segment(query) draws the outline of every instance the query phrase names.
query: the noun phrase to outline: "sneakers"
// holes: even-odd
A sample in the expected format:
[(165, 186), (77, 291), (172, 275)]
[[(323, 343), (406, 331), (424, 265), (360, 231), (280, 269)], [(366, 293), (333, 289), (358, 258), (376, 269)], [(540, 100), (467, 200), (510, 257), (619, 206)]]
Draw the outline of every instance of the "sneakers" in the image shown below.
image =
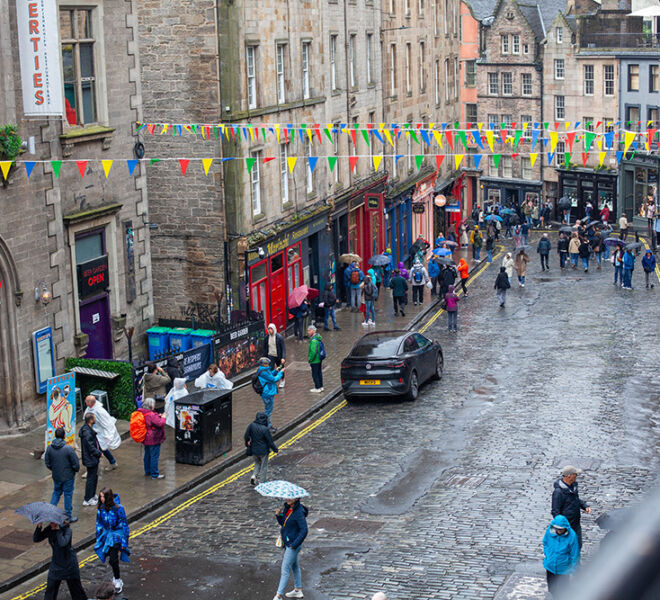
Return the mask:
[(98, 497), (96, 494), (95, 496), (88, 500), (84, 500), (82, 504), (84, 505), (82, 506), (94, 506), (98, 504)]
[(363, 323), (362, 321), (362, 326), (365, 327), (367, 327), (369, 323), (367, 322), (369, 321), (364, 321)]
[(87, 477), (87, 472), (86, 472), (82, 474), (81, 477), (82, 479), (86, 479)]
[(279, 384), (279, 388), (281, 389), (285, 387), (285, 381), (283, 380), (281, 380)]
[(107, 471), (111, 471), (116, 469), (117, 467), (118, 469), (118, 463), (116, 462), (107, 466), (104, 470)]
[(335, 332), (336, 331), (340, 331), (342, 329), (339, 327), (334, 327)]
[(255, 486), (257, 485), (256, 478), (253, 476), (251, 476), (250, 480), (250, 484), (253, 486)]
[(313, 388), (309, 390), (312, 393), (319, 393), (323, 392), (324, 388), (323, 387), (321, 388)]
[(112, 582), (114, 586), (115, 592), (117, 594), (121, 593), (123, 589), (123, 582), (121, 578), (117, 579), (113, 578)]
[(289, 592), (284, 595), (288, 598), (303, 598), (303, 594), (302, 590), (295, 590), (295, 589), (290, 592)]
[(165, 475), (161, 474), (157, 475), (159, 476), (153, 477), (152, 475), (152, 479), (164, 479), (165, 477)]
[(284, 597), (278, 594), (276, 594), (273, 599), (274, 600), (282, 600), (283, 598)]

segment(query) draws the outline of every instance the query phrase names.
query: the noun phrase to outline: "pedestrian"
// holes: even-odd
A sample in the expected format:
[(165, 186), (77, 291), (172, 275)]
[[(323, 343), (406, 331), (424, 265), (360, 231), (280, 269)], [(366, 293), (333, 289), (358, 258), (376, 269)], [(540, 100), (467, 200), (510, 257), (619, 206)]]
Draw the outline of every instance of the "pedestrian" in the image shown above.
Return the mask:
[(597, 269), (600, 270), (602, 261), (602, 253), (604, 245), (602, 236), (598, 231), (594, 231), (594, 233), (589, 243), (593, 254), (596, 259), (597, 263)]
[(642, 267), (645, 274), (645, 278), (646, 288), (654, 288), (654, 284), (650, 283), (650, 278), (655, 270), (656, 266), (656, 259), (654, 255), (650, 249), (647, 249), (643, 258), (642, 259)]
[(551, 243), (548, 237), (548, 233), (543, 233), (543, 234), (537, 245), (537, 253), (539, 254), (542, 268), (542, 271), (549, 270), (549, 255), (551, 248)]
[(224, 374), (215, 363), (211, 363), (208, 368), (207, 371), (195, 379), (194, 386), (199, 389), (210, 389), (229, 390), (233, 389), (234, 384), (226, 378)]
[(654, 229), (656, 237), (656, 246), (660, 246), (660, 216), (656, 214)]
[(72, 517), (72, 499), (76, 474), (80, 467), (78, 458), (72, 446), (67, 445), (64, 440), (65, 432), (63, 428), (56, 428), (55, 433), (55, 438), (46, 450), (44, 457), (45, 466), (51, 471), (53, 482), (53, 491), (50, 503), (57, 506), (62, 495), (64, 495), (64, 511), (70, 523), (77, 522), (77, 517)]
[(625, 253), (623, 255), (623, 289), (632, 290), (632, 276), (634, 269), (635, 257), (631, 249), (626, 248)]
[(510, 238), (512, 237), (511, 226), (512, 226), (511, 219), (511, 215), (509, 212), (505, 213), (503, 219), (503, 223), (505, 228), (505, 232), (504, 237), (506, 238)]
[(186, 387), (186, 379), (182, 377), (178, 377), (174, 379), (174, 386), (168, 393), (165, 400), (165, 406), (164, 411), (167, 426), (175, 429), (175, 401), (189, 395), (189, 393)]
[(375, 326), (375, 312), (374, 303), (378, 296), (378, 289), (368, 274), (360, 285), (362, 296), (365, 306), (365, 319), (362, 325), (365, 326)]
[(440, 274), (440, 267), (436, 260), (430, 259), (428, 265), (428, 274), (430, 278), (432, 286), (431, 289), (431, 294), (432, 296), (437, 294), (438, 278)]
[(358, 268), (356, 260), (355, 262), (354, 260), (344, 272), (345, 284), (346, 289), (348, 289), (350, 294), (350, 300), (351, 312), (358, 312), (359, 308), (360, 294), (360, 284), (364, 278), (364, 273)]
[(587, 221), (591, 221), (591, 214), (593, 210), (593, 206), (591, 202), (587, 200), (585, 207), (585, 214)]
[(87, 413), (84, 417), (85, 423), (81, 428), (79, 432), (82, 464), (87, 468), (87, 473), (84, 497), (83, 506), (96, 506), (98, 499), (96, 495), (96, 489), (98, 481), (98, 470), (100, 459), (102, 455), (96, 432), (93, 427), (96, 421), (94, 413)]
[(333, 283), (332, 285), (330, 275), (328, 275), (326, 279), (322, 296), (322, 300), (324, 312), (324, 331), (329, 331), (328, 325), (329, 317), (332, 321), (334, 330), (340, 330), (337, 324), (335, 312), (335, 306), (337, 302), (337, 297), (335, 293)]
[(403, 261), (400, 261), (398, 264), (399, 274), (407, 280), (408, 280), (409, 273), (407, 269), (406, 270), (405, 265)]
[(617, 245), (612, 255), (612, 263), (614, 267), (614, 283), (615, 287), (618, 283), (623, 288), (623, 259), (624, 249)]
[(573, 271), (577, 268), (578, 260), (579, 256), (580, 240), (578, 236), (578, 232), (573, 231), (569, 243), (568, 250), (570, 257)]
[(531, 227), (527, 222), (523, 222), (520, 227), (520, 231), (522, 239), (522, 244), (523, 246), (528, 245), (528, 243), (529, 231)]
[(183, 377), (183, 371), (179, 365), (177, 360), (175, 356), (171, 356), (167, 359), (166, 372), (171, 382), (168, 386), (167, 391), (169, 392), (172, 388), (174, 379)]
[(323, 386), (322, 363), (325, 357), (325, 349), (323, 344), (321, 335), (317, 331), (316, 327), (312, 325), (308, 327), (308, 335), (310, 339), (308, 354), (308, 361), (311, 368), (314, 387), (309, 392), (318, 393), (323, 392), (324, 388)]
[(445, 295), (445, 304), (448, 317), (448, 330), (456, 332), (457, 330), (457, 318), (459, 297), (454, 291), (454, 286), (450, 284), (448, 291)]
[(578, 564), (580, 556), (580, 549), (576, 533), (572, 529), (566, 517), (562, 515), (558, 515), (553, 518), (544, 535), (543, 540), (544, 559), (543, 565), (546, 570), (546, 578), (549, 592), (553, 598), (559, 590), (567, 576), (573, 573)]
[(510, 287), (509, 279), (507, 275), (505, 267), (502, 266), (494, 284), (494, 288), (496, 292), (501, 308), (505, 307), (506, 297), (506, 292)]
[(609, 208), (606, 204), (600, 212), (600, 217), (602, 222), (606, 225), (607, 225), (610, 217), (610, 210)]
[(524, 204), (523, 208), (523, 212), (525, 219), (525, 223), (529, 226), (533, 225), (532, 224), (533, 204), (530, 200)]
[(538, 204), (534, 204), (532, 212), (532, 222), (534, 227), (537, 227), (539, 223), (539, 208)]
[(163, 479), (165, 476), (159, 473), (158, 466), (161, 448), (161, 445), (165, 438), (165, 433), (164, 428), (166, 424), (166, 419), (154, 411), (156, 401), (152, 398), (146, 398), (143, 402), (142, 406), (138, 411), (142, 413), (145, 421), (146, 431), (146, 436), (143, 442), (144, 450), (143, 464), (144, 466), (144, 475), (149, 476), (153, 479)]
[(444, 265), (441, 274), (441, 278), (443, 291), (442, 292), (441, 297), (444, 298), (444, 295), (448, 292), (449, 286), (454, 285), (458, 273), (453, 265)]
[(415, 259), (415, 261), (409, 275), (409, 280), (412, 285), (412, 290), (413, 303), (414, 305), (423, 304), (424, 289), (429, 279), (428, 274), (421, 261)]
[(117, 462), (110, 450), (116, 450), (121, 444), (121, 437), (116, 426), (116, 419), (110, 415), (100, 402), (92, 394), (85, 398), (86, 407), (84, 416), (90, 413), (95, 415), (95, 420), (94, 428), (102, 454), (109, 461), (109, 465), (105, 470), (115, 470), (118, 466)]
[(381, 267), (371, 267), (367, 273), (371, 278), (372, 283), (376, 286), (379, 293), (382, 281), (382, 274)]
[(394, 275), (391, 280), (389, 286), (392, 290), (393, 303), (394, 311), (394, 315), (397, 316), (399, 311), (401, 312), (401, 316), (405, 316), (404, 307), (406, 303), (406, 293), (408, 289), (408, 284), (405, 278), (401, 276), (399, 269), (394, 269)]
[(511, 253), (507, 252), (503, 259), (501, 266), (505, 268), (506, 273), (510, 282), (513, 278), (514, 272), (514, 261), (512, 257)]
[(123, 582), (120, 574), (119, 561), (128, 563), (130, 554), (129, 543), (129, 527), (125, 510), (120, 501), (119, 495), (113, 493), (112, 489), (105, 487), (99, 493), (96, 526), (96, 541), (94, 549), (100, 561), (104, 564), (107, 558), (112, 569), (114, 590), (117, 595), (123, 591)]
[(626, 215), (623, 213), (619, 219), (620, 238), (625, 241), (627, 237), (629, 224)]
[(383, 266), (383, 285), (385, 288), (389, 288), (389, 284), (392, 276), (394, 265), (394, 260), (392, 256), (392, 252), (390, 248), (386, 248), (386, 249), (383, 253), (384, 255), (389, 257), (390, 261), (389, 263)]
[(493, 256), (494, 242), (494, 236), (492, 235), (488, 235), (486, 242), (486, 249), (488, 256), (488, 263), (492, 263)]
[(254, 486), (267, 481), (267, 476), (269, 453), (271, 450), (276, 453), (279, 451), (273, 440), (269, 426), (269, 416), (264, 412), (257, 412), (253, 422), (249, 424), (244, 434), (244, 439), (247, 455), (252, 456), (254, 467), (253, 475), (251, 476), (250, 483)]
[[(274, 323), (270, 323), (267, 328), (267, 334), (264, 340), (263, 356), (267, 357), (270, 361), (271, 368), (284, 367), (286, 360), (286, 350), (285, 339), (281, 334), (277, 332), (277, 327)], [(280, 389), (285, 387), (285, 380), (283, 376), (279, 384)], [(327, 327), (327, 315), (326, 317), (326, 329)], [(334, 313), (333, 320), (334, 322)]]
[(514, 245), (514, 249), (517, 248), (522, 247), (523, 243), (523, 239), (522, 234), (521, 227), (520, 225), (516, 225), (514, 229), (513, 236)]
[(472, 245), (472, 256), (473, 260), (478, 261), (483, 243), (483, 238), (478, 225), (475, 225), (474, 229), (471, 233), (470, 237), (470, 241)]
[(304, 337), (304, 322), (309, 310), (309, 304), (305, 298), (300, 305), (289, 309), (289, 312), (292, 316), (294, 320), (294, 335), (298, 341), (303, 341)]
[(648, 234), (651, 238), (653, 234), (653, 229), (654, 221), (656, 214), (656, 205), (652, 189), (650, 187), (646, 202), (643, 206), (644, 215), (647, 219), (648, 230)]
[(309, 510), (301, 503), (299, 498), (286, 500), (283, 507), (276, 511), (276, 518), (281, 527), (279, 540), (284, 550), (281, 569), (281, 576), (277, 592), (273, 600), (280, 600), (284, 598), (284, 594), (291, 572), (293, 575), (295, 589), (285, 595), (289, 598), (303, 598), (301, 570), (299, 566), (298, 557), (308, 532), (306, 518)]
[(552, 516), (563, 515), (568, 521), (572, 530), (576, 533), (579, 547), (582, 548), (582, 534), (580, 522), (581, 510), (584, 510), (588, 514), (592, 513), (588, 504), (579, 498), (578, 490), (577, 477), (581, 472), (581, 470), (571, 465), (567, 465), (562, 469), (560, 477), (554, 482), (552, 500), (551, 512)]
[(560, 269), (564, 269), (567, 261), (569, 249), (569, 241), (564, 233), (560, 233), (557, 245), (557, 251), (559, 255), (560, 263)]
[(264, 404), (264, 411), (267, 416), (268, 422), (268, 426), (272, 428), (271, 417), (274, 407), (274, 397), (278, 392), (277, 384), (284, 376), (284, 370), (281, 365), (274, 369), (270, 358), (266, 357), (262, 357), (259, 361), (256, 376), (259, 380), (262, 388), (261, 397)]
[(37, 525), (33, 535), (33, 542), (38, 543), (47, 539), (52, 550), (52, 555), (48, 573), (44, 600), (56, 600), (61, 582), (66, 581), (72, 600), (87, 600), (88, 597), (81, 583), (80, 574), (77, 556), (72, 546), (72, 533), (68, 523), (61, 525), (52, 522), (44, 528), (41, 523)]
[(461, 222), (459, 229), (459, 241), (462, 248), (467, 248), (469, 240), (467, 233), (467, 226), (465, 222)]
[(517, 274), (519, 285), (521, 287), (525, 287), (525, 283), (526, 275), (527, 264), (530, 260), (528, 255), (523, 251), (518, 251), (514, 259), (514, 268)]
[(463, 291), (465, 297), (467, 297), (468, 293), (466, 285), (467, 281), (469, 277), (469, 267), (467, 263), (464, 258), (460, 258), (457, 269), (460, 276), (460, 284)]
[(164, 400), (168, 390), (167, 386), (170, 384), (170, 379), (163, 369), (154, 362), (148, 364), (146, 373), (143, 380), (144, 384), (144, 389), (143, 398), (150, 397), (160, 400)]

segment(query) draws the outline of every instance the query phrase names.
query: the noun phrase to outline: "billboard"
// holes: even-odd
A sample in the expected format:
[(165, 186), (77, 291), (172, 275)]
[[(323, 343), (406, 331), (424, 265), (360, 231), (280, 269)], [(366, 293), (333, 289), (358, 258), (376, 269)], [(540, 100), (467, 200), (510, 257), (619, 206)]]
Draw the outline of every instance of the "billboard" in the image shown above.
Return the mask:
[(76, 415), (75, 404), (75, 373), (67, 373), (62, 375), (49, 378), (47, 382), (47, 416), (45, 438), (45, 447), (48, 447), (55, 437), (55, 430), (60, 427), (64, 428), (66, 443), (75, 447), (75, 419)]

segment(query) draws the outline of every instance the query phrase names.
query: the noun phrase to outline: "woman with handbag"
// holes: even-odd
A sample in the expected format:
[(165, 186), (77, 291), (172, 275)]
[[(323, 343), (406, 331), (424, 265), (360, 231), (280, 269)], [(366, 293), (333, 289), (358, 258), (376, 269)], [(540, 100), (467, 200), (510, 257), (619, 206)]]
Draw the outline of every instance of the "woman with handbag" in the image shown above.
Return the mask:
[(308, 509), (300, 503), (300, 498), (286, 499), (284, 505), (276, 511), (276, 518), (281, 527), (281, 533), (275, 544), (285, 549), (281, 569), (281, 577), (276, 595), (273, 600), (282, 600), (291, 572), (293, 572), (294, 590), (285, 594), (287, 598), (303, 598), (301, 573), (298, 561), (298, 556), (308, 532), (306, 518), (308, 514)]

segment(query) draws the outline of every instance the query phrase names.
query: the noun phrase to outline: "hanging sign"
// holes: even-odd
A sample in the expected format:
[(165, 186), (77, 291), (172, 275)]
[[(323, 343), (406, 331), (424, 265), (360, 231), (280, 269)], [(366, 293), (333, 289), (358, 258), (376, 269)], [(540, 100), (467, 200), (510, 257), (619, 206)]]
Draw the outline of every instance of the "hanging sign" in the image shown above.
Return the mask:
[(366, 205), (369, 210), (379, 210), (380, 208), (381, 199), (382, 195), (380, 194), (365, 194)]
[(46, 392), (48, 379), (54, 376), (55, 370), (55, 365), (53, 347), (53, 335), (51, 327), (47, 327), (32, 333), (32, 343), (34, 360), (35, 380), (36, 388), (40, 394)]
[(106, 290), (109, 286), (108, 279), (108, 256), (104, 255), (99, 257), (77, 265), (78, 292), (80, 300)]
[(16, 0), (18, 35), (24, 114), (28, 116), (59, 116), (63, 115), (62, 86), (58, 25), (59, 21), (56, 0)]
[(421, 214), (425, 213), (425, 210), (426, 204), (422, 202), (413, 202), (411, 206), (412, 206), (412, 212), (417, 214)]
[(436, 196), (435, 197), (434, 202), (435, 206), (439, 207), (443, 207), (445, 206), (447, 201), (445, 196), (441, 194)]

